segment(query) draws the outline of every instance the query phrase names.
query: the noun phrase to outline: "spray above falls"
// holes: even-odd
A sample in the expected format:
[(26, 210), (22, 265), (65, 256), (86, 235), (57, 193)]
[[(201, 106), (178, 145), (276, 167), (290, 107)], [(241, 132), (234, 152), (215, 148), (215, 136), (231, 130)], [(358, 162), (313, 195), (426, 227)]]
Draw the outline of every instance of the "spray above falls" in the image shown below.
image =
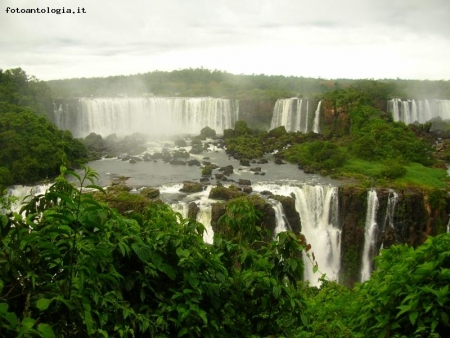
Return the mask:
[(75, 137), (82, 137), (95, 133), (105, 136), (115, 133), (119, 135), (128, 135), (134, 133), (140, 133), (153, 135), (198, 134), (203, 127), (209, 127), (215, 130), (218, 134), (222, 134), (224, 129), (232, 129), (238, 118), (239, 110), (238, 100), (205, 97), (199, 98), (157, 97), (149, 98), (81, 98), (74, 102), (55, 106), (54, 115), (55, 124), (61, 129), (70, 130)]

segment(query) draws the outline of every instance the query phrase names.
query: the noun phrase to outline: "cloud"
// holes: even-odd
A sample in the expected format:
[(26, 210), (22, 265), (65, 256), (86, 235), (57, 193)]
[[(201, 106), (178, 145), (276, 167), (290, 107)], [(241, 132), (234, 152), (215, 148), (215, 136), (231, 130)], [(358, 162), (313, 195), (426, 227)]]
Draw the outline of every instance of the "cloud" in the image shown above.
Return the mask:
[[(260, 73), (305, 76), (371, 78), (395, 77), (410, 78), (450, 78), (450, 67), (447, 62), (450, 51), (450, 21), (446, 17), (450, 11), (450, 2), (446, 0), (381, 0), (377, 1), (335, 0), (310, 1), (296, 0), (138, 0), (126, 2), (122, 0), (97, 1), (79, 0), (2, 0), (0, 11), (0, 68), (20, 67), (42, 79), (85, 76), (102, 76), (143, 72), (159, 69), (170, 70), (188, 67), (204, 67), (242, 73)], [(46, 7), (61, 8), (85, 8), (86, 14), (61, 15), (43, 14), (6, 14), (3, 8), (20, 6), (24, 8)]]

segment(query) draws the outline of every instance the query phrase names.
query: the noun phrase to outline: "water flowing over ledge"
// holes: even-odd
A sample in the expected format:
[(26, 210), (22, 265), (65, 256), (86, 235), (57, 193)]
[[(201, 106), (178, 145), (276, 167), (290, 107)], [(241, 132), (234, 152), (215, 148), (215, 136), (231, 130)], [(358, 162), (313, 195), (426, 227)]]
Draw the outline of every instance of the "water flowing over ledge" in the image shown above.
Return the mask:
[(270, 129), (274, 129), (283, 125), (288, 132), (298, 132), (307, 133), (311, 131), (318, 133), (319, 131), (320, 117), (320, 112), (321, 100), (318, 104), (317, 108), (313, 111), (312, 104), (312, 100), (296, 98), (290, 98), (288, 99), (278, 99), (275, 104)]
[(219, 134), (223, 134), (224, 129), (233, 128), (239, 114), (239, 103), (235, 100), (205, 97), (198, 98), (160, 97), (153, 97), (149, 98), (80, 98), (74, 103), (66, 103), (55, 105), (54, 114), (54, 120), (59, 129), (70, 130), (75, 137), (84, 137), (93, 132), (105, 136), (115, 133), (119, 136), (132, 134), (137, 132), (152, 135), (199, 134), (200, 130), (207, 126), (213, 129)]
[(387, 108), (388, 112), (390, 112), (395, 122), (403, 122), (406, 124), (412, 124), (416, 122), (423, 124), (434, 119), (450, 120), (450, 100), (416, 100), (410, 99), (406, 100), (398, 99), (393, 99), (388, 101)]

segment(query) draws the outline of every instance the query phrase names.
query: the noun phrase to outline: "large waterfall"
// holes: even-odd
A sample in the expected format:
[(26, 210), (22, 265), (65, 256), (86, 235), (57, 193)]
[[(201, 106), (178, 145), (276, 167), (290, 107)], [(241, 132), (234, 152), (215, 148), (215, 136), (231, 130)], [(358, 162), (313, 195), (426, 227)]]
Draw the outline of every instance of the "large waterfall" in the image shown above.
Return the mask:
[(67, 104), (55, 105), (54, 117), (57, 128), (70, 130), (75, 137), (83, 137), (93, 132), (105, 136), (115, 133), (119, 135), (127, 135), (137, 132), (152, 135), (198, 134), (202, 128), (207, 126), (214, 129), (218, 134), (222, 134), (224, 129), (233, 128), (238, 118), (238, 102), (233, 100), (207, 97), (199, 98), (154, 97), (150, 98), (79, 98), (75, 104)]
[[(302, 232), (305, 236), (307, 241), (311, 245), (314, 256), (319, 268), (320, 273), (324, 273), (329, 278), (337, 281), (341, 264), (341, 230), (339, 224), (338, 189), (336, 186), (326, 185), (310, 185), (306, 184), (298, 187), (293, 186), (260, 184), (254, 186), (254, 191), (261, 191), (268, 190), (275, 194), (286, 196), (295, 196), (295, 201), (296, 209), (300, 216), (302, 228)], [(309, 281), (312, 285), (319, 285), (319, 273), (313, 274), (313, 264), (309, 258), (304, 256), (305, 270), (304, 278)]]
[(400, 121), (406, 124), (411, 124), (416, 122), (421, 123), (425, 123), (432, 120), (432, 119), (439, 118), (443, 120), (450, 120), (450, 100), (409, 100), (393, 99), (388, 101), (387, 109), (392, 114), (394, 121), (398, 122)]
[(365, 225), (364, 240), (364, 244), (362, 256), (360, 277), (360, 281), (363, 282), (369, 279), (372, 271), (373, 259), (375, 253), (376, 247), (377, 225), (376, 218), (379, 204), (376, 190), (371, 190), (368, 192), (367, 203), (367, 208)]
[(319, 126), (320, 102), (317, 109), (313, 110), (309, 99), (291, 98), (288, 99), (278, 99), (275, 104), (270, 127), (272, 129), (282, 126), (289, 132), (294, 132), (298, 131), (304, 133), (312, 131), (318, 134)]

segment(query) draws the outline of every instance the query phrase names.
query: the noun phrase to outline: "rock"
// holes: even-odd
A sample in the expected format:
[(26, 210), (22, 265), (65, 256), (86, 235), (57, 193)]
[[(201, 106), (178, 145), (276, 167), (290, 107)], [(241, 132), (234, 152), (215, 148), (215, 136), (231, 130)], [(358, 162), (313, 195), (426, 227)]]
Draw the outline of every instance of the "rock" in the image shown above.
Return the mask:
[(201, 154), (203, 151), (202, 147), (193, 146), (189, 152), (191, 154)]
[(231, 186), (228, 188), (218, 185), (218, 186), (211, 189), (209, 196), (210, 199), (228, 200), (245, 195), (244, 193), (234, 186)]
[(250, 161), (247, 159), (240, 159), (240, 165), (245, 166), (250, 166)]
[(131, 158), (131, 159), (137, 162), (139, 162), (143, 160), (138, 157), (134, 156), (132, 157)]
[(129, 163), (134, 164), (137, 162), (133, 159), (131, 159), (130, 158)]
[(153, 199), (157, 198), (160, 196), (160, 192), (159, 189), (148, 187), (144, 188), (140, 191), (140, 194), (148, 198)]
[(276, 164), (278, 165), (287, 164), (281, 160), (282, 159), (276, 158), (274, 161), (275, 165)]
[(203, 191), (203, 186), (202, 184), (197, 182), (196, 182), (187, 181), (183, 182), (183, 187), (178, 191), (189, 193), (194, 193)]
[(239, 179), (238, 183), (240, 184), (238, 185), (246, 185), (250, 186), (251, 185), (251, 181), (249, 180), (243, 179)]
[(183, 139), (179, 139), (174, 142), (175, 146), (180, 147), (186, 147), (187, 145), (186, 141)]
[(176, 159), (174, 159), (169, 162), (169, 163), (173, 165), (186, 165), (187, 163), (185, 161)]
[(193, 165), (198, 166), (200, 166), (201, 165), (199, 161), (195, 159), (191, 160), (190, 160), (186, 163), (190, 166), (195, 166)]
[(261, 167), (253, 167), (255, 168), (250, 168), (250, 171), (255, 172), (260, 172), (261, 171)]
[(211, 162), (205, 161), (203, 161), (202, 164), (206, 166), (211, 165)]
[(270, 191), (265, 190), (259, 193), (262, 195), (267, 196), (271, 196), (274, 194)]
[(224, 174), (220, 174), (216, 173), (215, 176), (216, 179), (221, 180), (225, 177)]
[(188, 218), (193, 219), (195, 220), (197, 217), (197, 215), (200, 210), (200, 209), (196, 203), (195, 202), (191, 202), (188, 206)]
[(227, 176), (231, 174), (233, 174), (234, 170), (233, 172), (233, 166), (231, 165), (227, 165), (229, 166), (221, 167), (219, 170), (223, 172), (223, 174)]
[(250, 186), (245, 186), (241, 188), (241, 192), (242, 190), (243, 192), (248, 194), (253, 192), (253, 188)]
[(261, 164), (267, 164), (268, 162), (269, 161), (265, 159), (261, 159), (256, 163)]
[(207, 177), (202, 177), (201, 179), (200, 177), (200, 182), (208, 182), (211, 180)]

